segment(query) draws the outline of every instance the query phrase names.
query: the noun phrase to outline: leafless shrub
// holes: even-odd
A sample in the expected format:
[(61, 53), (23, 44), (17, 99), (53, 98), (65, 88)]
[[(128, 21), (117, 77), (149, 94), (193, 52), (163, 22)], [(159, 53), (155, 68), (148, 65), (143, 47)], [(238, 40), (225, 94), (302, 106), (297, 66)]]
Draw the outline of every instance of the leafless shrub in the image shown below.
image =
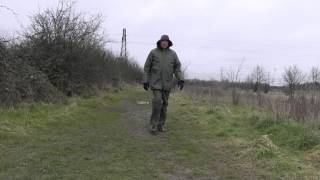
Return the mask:
[(312, 93), (311, 96), (311, 103), (314, 104), (316, 100), (317, 96), (316, 97), (318, 90), (319, 92), (320, 86), (320, 69), (317, 67), (313, 67), (310, 72), (309, 78), (311, 82), (311, 84), (310, 89)]
[(221, 72), (221, 77), (222, 75), (223, 79), (226, 79), (229, 84), (230, 82), (230, 84), (232, 88), (232, 104), (234, 105), (238, 105), (240, 100), (239, 88), (240, 80), (240, 73), (242, 69), (242, 67), (244, 60), (242, 60), (238, 67), (234, 69), (231, 69), (224, 74), (225, 73)]
[(263, 87), (267, 85), (268, 81), (267, 76), (267, 74), (265, 70), (262, 66), (257, 65), (253, 70), (249, 76), (248, 78), (251, 82), (253, 85), (253, 90), (256, 94), (258, 102), (258, 106), (261, 106), (262, 104), (262, 96), (261, 94), (263, 90)]
[(290, 66), (286, 68), (283, 74), (283, 79), (286, 84), (288, 88), (288, 91), (289, 99), (292, 100), (294, 99), (294, 97), (296, 90), (300, 87), (303, 82), (305, 78), (305, 76), (299, 68), (295, 65), (294, 66)]

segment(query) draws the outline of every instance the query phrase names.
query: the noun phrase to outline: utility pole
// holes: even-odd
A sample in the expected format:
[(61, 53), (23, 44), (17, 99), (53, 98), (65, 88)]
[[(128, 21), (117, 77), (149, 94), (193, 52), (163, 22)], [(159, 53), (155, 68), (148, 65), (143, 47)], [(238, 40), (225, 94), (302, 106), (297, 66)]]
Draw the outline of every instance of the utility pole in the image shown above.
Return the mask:
[(122, 40), (121, 47), (120, 57), (122, 57), (127, 58), (127, 45), (126, 32), (126, 28), (123, 28)]

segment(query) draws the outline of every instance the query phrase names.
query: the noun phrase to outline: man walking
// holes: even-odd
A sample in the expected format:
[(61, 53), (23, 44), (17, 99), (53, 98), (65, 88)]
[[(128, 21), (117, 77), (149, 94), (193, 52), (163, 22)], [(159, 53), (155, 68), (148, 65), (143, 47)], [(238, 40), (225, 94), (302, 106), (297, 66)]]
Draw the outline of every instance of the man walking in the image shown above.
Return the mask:
[(168, 104), (168, 100), (170, 92), (173, 82), (173, 74), (178, 80), (178, 86), (181, 91), (184, 86), (184, 82), (181, 71), (181, 64), (175, 51), (169, 48), (173, 45), (168, 35), (162, 35), (159, 41), (157, 41), (157, 48), (153, 49), (149, 54), (145, 63), (144, 68), (144, 77), (143, 84), (146, 91), (150, 88), (153, 94), (152, 105), (152, 113), (150, 122), (151, 126), (151, 133), (156, 135), (157, 131), (161, 132), (165, 131), (164, 127), (166, 119), (167, 108)]

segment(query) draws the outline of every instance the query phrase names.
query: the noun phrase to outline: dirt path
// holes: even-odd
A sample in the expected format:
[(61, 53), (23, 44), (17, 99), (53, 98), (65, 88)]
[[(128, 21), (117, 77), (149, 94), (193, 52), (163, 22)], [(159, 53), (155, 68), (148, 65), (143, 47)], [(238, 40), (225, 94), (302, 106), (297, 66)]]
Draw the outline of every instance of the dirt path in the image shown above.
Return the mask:
[(151, 104), (150, 100), (151, 98), (148, 93), (141, 93), (137, 94), (133, 97), (129, 97), (123, 101), (123, 106), (125, 110), (124, 118), (124, 125), (128, 130), (129, 133), (134, 137), (140, 140), (147, 140), (152, 141), (156, 140), (162, 143), (164, 143), (166, 140), (168, 134), (166, 133), (160, 133), (155, 137), (156, 136), (150, 134), (149, 129), (149, 121), (151, 114)]
[(165, 164), (164, 166), (169, 166), (174, 168), (164, 172), (160, 170), (160, 176), (165, 179), (172, 180), (178, 180), (197, 179), (204, 180), (208, 179), (212, 180), (219, 179), (214, 175), (210, 173), (210, 176), (198, 177), (200, 176), (195, 177), (193, 173), (192, 166), (187, 167), (181, 164), (177, 159), (179, 159), (174, 151), (171, 147), (172, 146), (170, 138), (174, 134), (171, 134), (170, 129), (165, 133), (159, 133), (155, 136), (150, 134), (149, 129), (149, 121), (151, 113), (151, 106), (150, 101), (151, 97), (146, 93), (140, 93), (135, 96), (127, 98), (123, 102), (123, 106), (126, 113), (124, 114), (123, 123), (124, 127), (128, 130), (129, 134), (134, 138), (145, 144), (149, 144), (151, 145), (155, 143), (161, 148), (157, 150), (147, 150), (146, 148), (146, 153), (150, 153), (154, 160), (159, 162), (159, 166), (163, 166), (161, 164)]
[[(150, 139), (152, 137), (151, 136), (148, 130), (148, 120), (150, 116), (151, 112), (149, 107), (147, 106), (149, 105), (143, 105), (136, 103), (139, 101), (129, 100), (131, 99), (128, 99), (124, 100), (123, 105), (125, 108), (124, 121), (124, 125), (128, 130), (131, 135), (136, 138), (138, 138), (142, 140)], [(147, 101), (142, 101), (145, 102), (149, 102)]]

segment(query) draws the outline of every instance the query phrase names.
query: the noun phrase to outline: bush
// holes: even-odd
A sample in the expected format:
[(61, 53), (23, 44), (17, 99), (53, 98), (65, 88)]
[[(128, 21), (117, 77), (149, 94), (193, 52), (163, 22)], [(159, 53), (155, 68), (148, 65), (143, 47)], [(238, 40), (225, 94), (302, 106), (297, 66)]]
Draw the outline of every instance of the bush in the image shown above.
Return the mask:
[(93, 95), (109, 86), (113, 79), (129, 82), (134, 82), (141, 81), (142, 75), (142, 69), (132, 59), (116, 57), (111, 51), (105, 49), (106, 40), (103, 37), (101, 26), (102, 20), (100, 16), (91, 16), (89, 17), (82, 13), (77, 13), (73, 8), (73, 3), (66, 4), (62, 0), (57, 8), (50, 8), (31, 16), (31, 24), (20, 40), (9, 45), (0, 40), (0, 84), (1, 104), (12, 105), (24, 101), (52, 101), (64, 96), (82, 95), (86, 96)]
[(7, 105), (11, 106), (23, 101), (40, 101), (40, 100), (49, 102), (50, 101), (62, 100), (62, 96), (52, 85), (47, 78), (47, 76), (40, 71), (31, 66), (23, 60), (17, 57), (12, 53), (10, 48), (8, 48), (4, 45), (2, 45), (2, 51), (0, 61), (0, 99), (1, 105)]

